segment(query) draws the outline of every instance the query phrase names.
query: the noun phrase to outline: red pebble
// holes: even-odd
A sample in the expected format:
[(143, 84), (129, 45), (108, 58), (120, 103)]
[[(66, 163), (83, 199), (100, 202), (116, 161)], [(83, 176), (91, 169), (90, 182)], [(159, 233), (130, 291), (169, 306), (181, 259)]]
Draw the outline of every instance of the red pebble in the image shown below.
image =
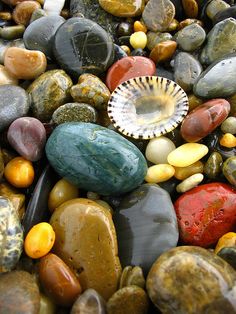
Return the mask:
[(212, 99), (199, 106), (188, 114), (182, 123), (181, 130), (181, 134), (184, 139), (189, 142), (196, 142), (206, 136), (210, 133), (224, 121), (228, 115), (230, 110), (230, 105), (228, 101), (224, 99)]
[(174, 205), (179, 225), (180, 239), (186, 244), (204, 247), (208, 247), (216, 243), (220, 237), (226, 233), (234, 230), (236, 223), (236, 190), (227, 184), (215, 182), (213, 183), (205, 184), (192, 189), (179, 197)]
[(132, 78), (140, 76), (150, 76), (154, 75), (156, 71), (156, 67), (154, 62), (150, 59), (145, 57), (139, 56), (135, 56), (131, 57), (129, 56), (121, 59), (114, 63), (109, 69), (106, 78), (106, 84), (108, 88), (112, 91), (120, 84), (125, 81)]

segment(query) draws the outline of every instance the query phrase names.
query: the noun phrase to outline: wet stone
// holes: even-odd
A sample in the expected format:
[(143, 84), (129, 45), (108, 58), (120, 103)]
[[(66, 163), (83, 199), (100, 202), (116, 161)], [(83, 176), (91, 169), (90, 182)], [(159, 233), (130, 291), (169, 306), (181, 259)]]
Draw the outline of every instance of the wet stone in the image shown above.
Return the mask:
[(99, 294), (96, 290), (92, 289), (86, 289), (83, 294), (79, 296), (79, 297), (74, 303), (71, 310), (70, 314), (88, 313), (105, 314), (106, 312), (106, 305), (105, 301)]
[(123, 58), (128, 56), (127, 52), (124, 51), (121, 46), (114, 44), (114, 51), (115, 53), (114, 62), (119, 60)]
[(232, 18), (228, 18), (216, 24), (207, 35), (207, 43), (203, 49), (201, 55), (201, 62), (208, 65), (210, 64), (219, 58), (223, 57), (228, 54), (236, 52), (236, 20)]
[(172, 39), (172, 35), (169, 33), (165, 33), (148, 31), (147, 34), (147, 48), (151, 51), (155, 46), (161, 42), (166, 41), (168, 41)]
[(226, 159), (223, 164), (223, 173), (227, 180), (234, 186), (236, 186), (236, 157), (231, 157), (227, 159)]
[(182, 0), (183, 7), (185, 12), (186, 16), (190, 18), (196, 18), (198, 15), (198, 2), (195, 0)]
[(228, 8), (230, 8), (230, 5), (225, 2), (226, 1), (220, 0), (213, 0), (207, 5), (206, 12), (207, 16), (211, 19), (215, 19), (213, 18), (217, 15), (216, 14), (221, 12)]
[(122, 17), (130, 17), (139, 16), (142, 12), (144, 8), (144, 0), (117, 0), (113, 1), (109, 0), (99, 0), (99, 3), (102, 8), (107, 12), (115, 16)]
[(174, 61), (174, 79), (177, 84), (178, 84), (187, 92), (191, 91), (193, 87), (194, 83), (202, 72), (202, 67), (199, 61), (192, 55), (188, 53), (184, 52), (179, 52), (175, 58)]
[(226, 120), (225, 119), (221, 125), (221, 131), (225, 133), (227, 133), (236, 134), (236, 117), (230, 117), (232, 116), (228, 117)]
[(37, 9), (41, 8), (40, 4), (36, 1), (24, 1), (17, 4), (13, 11), (12, 17), (16, 24), (21, 24), (26, 26), (29, 24), (32, 13)]
[(234, 5), (230, 7), (217, 13), (214, 17), (213, 20), (214, 24), (215, 24), (221, 21), (231, 17), (234, 18), (236, 18), (236, 5)]
[(219, 176), (220, 175), (223, 162), (222, 156), (217, 152), (212, 152), (206, 162), (204, 166), (204, 173), (208, 178), (213, 179), (217, 179)]
[[(54, 54), (57, 61), (63, 69), (76, 77), (84, 73), (91, 73), (97, 75), (103, 73), (112, 64), (114, 57), (114, 48), (112, 39), (108, 33), (96, 23), (90, 20), (83, 18), (70, 18), (58, 28), (54, 38)], [(65, 51), (64, 47), (68, 47)]]

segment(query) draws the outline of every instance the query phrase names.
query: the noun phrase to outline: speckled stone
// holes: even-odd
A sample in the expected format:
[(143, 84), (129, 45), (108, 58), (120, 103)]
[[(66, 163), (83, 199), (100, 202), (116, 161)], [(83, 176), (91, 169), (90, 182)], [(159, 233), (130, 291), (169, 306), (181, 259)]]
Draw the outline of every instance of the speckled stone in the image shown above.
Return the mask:
[(122, 17), (130, 17), (139, 16), (142, 12), (144, 8), (144, 0), (112, 0), (114, 1), (108, 0), (99, 0), (99, 3), (102, 8), (107, 12), (115, 16)]
[(231, 157), (227, 159), (226, 159), (223, 164), (223, 173), (227, 180), (235, 187), (236, 187), (236, 157)]
[(188, 52), (193, 51), (197, 49), (202, 45), (205, 40), (206, 36), (205, 30), (199, 25), (196, 22), (185, 27), (178, 32), (175, 36), (176, 40), (178, 44), (181, 49)]
[(173, 249), (163, 254), (153, 265), (147, 277), (147, 290), (150, 298), (162, 313), (166, 313), (170, 314), (179, 313), (197, 314), (212, 313), (223, 314), (227, 313), (236, 314), (236, 308), (235, 302), (236, 294), (236, 288), (235, 284), (236, 278), (236, 273), (230, 265), (213, 253), (202, 248), (190, 246), (181, 246)]
[(91, 73), (97, 75), (103, 73), (112, 64), (114, 57), (114, 47), (112, 39), (108, 33), (96, 23), (90, 20), (83, 18), (75, 18), (77, 17), (68, 19), (68, 20), (58, 28), (54, 38), (54, 56), (61, 67), (66, 71), (76, 77), (84, 73)]
[(209, 65), (217, 59), (223, 57), (228, 54), (236, 52), (236, 20), (232, 18), (228, 18), (216, 24), (207, 35), (207, 43), (203, 49), (201, 55), (201, 63)]
[(170, 33), (164, 32), (165, 33), (149, 31), (147, 33), (147, 48), (151, 51), (155, 46), (161, 42), (170, 40), (172, 39), (172, 35)]

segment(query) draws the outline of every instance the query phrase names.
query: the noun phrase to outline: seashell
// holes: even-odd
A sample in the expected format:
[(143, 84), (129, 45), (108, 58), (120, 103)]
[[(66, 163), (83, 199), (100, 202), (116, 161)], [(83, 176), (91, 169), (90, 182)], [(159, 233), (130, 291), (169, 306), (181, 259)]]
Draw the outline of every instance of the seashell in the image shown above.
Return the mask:
[(108, 103), (108, 115), (115, 127), (123, 134), (135, 138), (150, 139), (168, 133), (177, 127), (188, 113), (189, 104), (187, 95), (181, 87), (173, 81), (166, 78), (154, 76), (143, 76), (127, 80), (118, 86), (113, 92)]

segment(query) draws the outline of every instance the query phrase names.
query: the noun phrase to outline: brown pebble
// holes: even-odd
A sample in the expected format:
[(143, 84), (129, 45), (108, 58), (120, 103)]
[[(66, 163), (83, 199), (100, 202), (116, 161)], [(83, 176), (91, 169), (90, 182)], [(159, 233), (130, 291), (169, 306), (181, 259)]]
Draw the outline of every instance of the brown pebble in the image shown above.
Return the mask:
[(28, 25), (30, 21), (32, 13), (37, 9), (41, 8), (40, 4), (36, 1), (24, 1), (22, 2), (17, 4), (13, 11), (12, 17), (16, 24)]
[(171, 58), (176, 50), (177, 44), (175, 41), (165, 41), (157, 44), (152, 50), (149, 57), (156, 63), (165, 61)]
[(5, 66), (1, 65), (0, 66), (0, 85), (18, 85), (18, 79), (13, 76), (7, 69)]
[(10, 12), (6, 12), (2, 11), (0, 13), (0, 19), (5, 20), (7, 21), (12, 19), (12, 16)]
[(34, 79), (44, 72), (45, 72), (47, 65), (47, 60), (45, 54), (39, 51), (28, 50), (21, 48), (15, 47), (11, 47), (6, 50), (4, 57), (4, 64), (8, 71), (18, 79)]
[(178, 26), (178, 30), (180, 30), (187, 26), (191, 25), (191, 24), (195, 23), (201, 26), (202, 27), (204, 26), (202, 21), (197, 19), (194, 19), (188, 18), (180, 22)]
[(190, 18), (196, 18), (198, 15), (198, 4), (196, 0), (182, 0), (182, 2), (186, 16)]

